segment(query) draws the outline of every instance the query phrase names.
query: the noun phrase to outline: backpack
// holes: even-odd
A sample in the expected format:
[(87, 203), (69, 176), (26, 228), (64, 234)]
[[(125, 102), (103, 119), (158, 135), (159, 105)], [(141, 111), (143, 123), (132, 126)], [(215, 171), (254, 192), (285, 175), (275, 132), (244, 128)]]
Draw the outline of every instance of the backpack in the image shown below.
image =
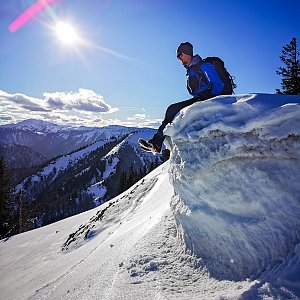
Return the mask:
[(230, 75), (226, 68), (225, 67), (223, 60), (218, 57), (208, 57), (204, 59), (202, 63), (206, 62), (211, 63), (214, 67), (218, 75), (223, 83), (224, 83), (224, 87), (221, 94), (224, 95), (234, 94), (233, 93), (233, 89), (237, 87), (237, 86), (234, 81), (234, 77)]

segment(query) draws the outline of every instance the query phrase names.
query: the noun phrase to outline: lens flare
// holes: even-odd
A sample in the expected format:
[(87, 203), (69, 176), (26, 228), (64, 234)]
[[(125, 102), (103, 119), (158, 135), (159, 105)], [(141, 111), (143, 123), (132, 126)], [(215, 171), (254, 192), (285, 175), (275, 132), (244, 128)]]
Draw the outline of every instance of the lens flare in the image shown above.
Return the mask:
[(44, 9), (46, 7), (52, 4), (58, 0), (39, 0), (37, 1), (25, 11), (9, 25), (9, 29), (11, 32), (15, 32), (17, 30), (26, 23), (40, 11)]

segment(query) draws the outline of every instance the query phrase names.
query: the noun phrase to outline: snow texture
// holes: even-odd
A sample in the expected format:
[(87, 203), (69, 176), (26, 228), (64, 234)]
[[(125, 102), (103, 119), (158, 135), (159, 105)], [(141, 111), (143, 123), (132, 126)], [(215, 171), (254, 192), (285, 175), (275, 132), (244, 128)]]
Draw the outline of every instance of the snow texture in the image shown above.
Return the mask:
[(300, 146), (299, 142), (300, 126), (300, 97), (272, 95), (242, 95), (244, 96), (217, 97), (212, 100), (195, 104), (185, 109), (165, 131), (172, 154), (170, 165), (170, 176), (177, 195), (171, 203), (178, 225), (182, 231), (182, 238), (186, 248), (198, 257), (202, 258), (211, 275), (220, 279), (231, 279), (236, 280), (259, 274), (268, 264), (285, 256), (300, 241), (300, 185), (295, 183), (300, 182)]
[(99, 199), (105, 198), (104, 197), (107, 192), (107, 188), (106, 187), (102, 185), (102, 182), (98, 182), (94, 184), (93, 184), (86, 189), (86, 192), (91, 195), (93, 196), (95, 204), (98, 206), (101, 202), (101, 200), (99, 203)]
[(166, 141), (172, 152), (170, 161), (160, 166), (122, 194), (97, 208), (50, 225), (15, 236), (0, 243), (0, 299), (173, 299), (177, 300), (220, 299), (300, 299), (299, 176), (299, 107), (300, 97), (268, 95), (245, 95), (243, 96), (221, 97), (195, 104), (183, 110), (165, 131), (169, 136)]

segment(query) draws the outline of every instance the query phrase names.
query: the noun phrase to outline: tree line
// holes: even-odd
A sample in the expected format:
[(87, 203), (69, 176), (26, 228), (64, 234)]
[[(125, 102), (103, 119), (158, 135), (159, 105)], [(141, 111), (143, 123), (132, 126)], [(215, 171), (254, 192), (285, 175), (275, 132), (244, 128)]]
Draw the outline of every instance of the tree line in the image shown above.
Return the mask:
[(140, 170), (135, 170), (133, 164), (131, 164), (131, 165), (128, 172), (124, 171), (122, 171), (117, 188), (117, 194), (120, 194), (128, 189), (141, 179), (146, 176), (146, 175), (157, 167), (161, 164), (157, 156), (156, 157), (155, 161), (151, 163), (149, 169), (145, 166), (144, 167), (139, 169)]
[[(64, 176), (56, 176), (56, 179), (52, 181), (39, 174), (42, 189), (32, 204), (30, 199), (33, 195), (26, 196), (23, 190), (28, 192), (32, 183), (30, 177), (24, 182), (23, 187), (18, 193), (14, 193), (11, 173), (4, 161), (4, 157), (0, 157), (0, 238), (24, 232), (35, 228), (40, 227), (95, 207), (95, 204), (92, 196), (83, 191), (94, 175), (98, 181), (97, 174), (105, 170), (105, 162), (100, 159), (110, 151), (118, 142), (117, 140), (111, 140), (110, 142), (90, 152), (89, 155), (79, 160), (77, 164), (68, 166), (63, 175)], [(51, 175), (54, 178), (58, 170), (54, 166)]]

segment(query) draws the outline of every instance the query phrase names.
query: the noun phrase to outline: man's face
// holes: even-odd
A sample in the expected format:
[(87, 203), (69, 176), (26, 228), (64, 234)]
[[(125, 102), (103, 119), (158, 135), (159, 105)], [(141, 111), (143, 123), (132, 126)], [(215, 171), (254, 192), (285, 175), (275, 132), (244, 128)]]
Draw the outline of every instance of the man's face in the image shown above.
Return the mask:
[(188, 66), (192, 60), (192, 56), (189, 55), (184, 53), (182, 53), (177, 56), (178, 58), (184, 66)]

